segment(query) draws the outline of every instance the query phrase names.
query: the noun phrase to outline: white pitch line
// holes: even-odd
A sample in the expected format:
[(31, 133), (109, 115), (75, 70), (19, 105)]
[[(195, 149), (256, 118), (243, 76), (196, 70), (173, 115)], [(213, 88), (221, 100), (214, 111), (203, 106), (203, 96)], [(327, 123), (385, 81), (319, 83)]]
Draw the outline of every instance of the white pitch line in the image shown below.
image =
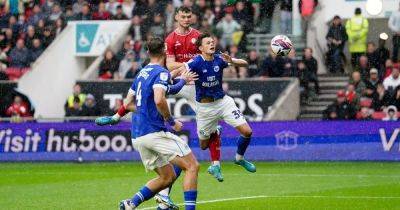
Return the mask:
[[(299, 174), (293, 173), (281, 174), (283, 173), (277, 174), (269, 174), (257, 173), (253, 173), (255, 174), (251, 174), (251, 176), (267, 176), (274, 177), (285, 176), (304, 177), (355, 177), (359, 178), (360, 177), (364, 177), (369, 178), (367, 177), (386, 178), (400, 178), (400, 175), (395, 175), (375, 174)], [(231, 173), (227, 173), (223, 175), (232, 176), (242, 176), (244, 175), (239, 173), (235, 173), (229, 174)]]
[[(209, 203), (224, 202), (229, 201), (244, 200), (262, 198), (278, 198), (282, 199), (301, 198), (323, 198), (344, 199), (400, 199), (400, 196), (334, 196), (314, 195), (259, 195), (257, 196), (250, 196), (238, 197), (230, 198), (216, 199), (212, 200), (198, 201), (197, 204), (204, 204)], [(144, 210), (153, 209), (157, 207), (147, 207), (145, 208), (140, 208), (140, 210)], [(183, 203), (179, 203), (178, 206), (182, 206), (185, 204)]]

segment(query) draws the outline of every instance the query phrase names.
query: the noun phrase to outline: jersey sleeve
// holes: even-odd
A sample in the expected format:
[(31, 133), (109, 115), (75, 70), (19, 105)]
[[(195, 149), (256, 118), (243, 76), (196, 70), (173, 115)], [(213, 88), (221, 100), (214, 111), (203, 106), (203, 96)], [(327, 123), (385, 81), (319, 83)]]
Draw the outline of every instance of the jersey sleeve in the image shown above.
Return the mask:
[(175, 58), (174, 42), (171, 36), (168, 36), (165, 41), (165, 50), (167, 57), (170, 57)]
[(195, 72), (197, 72), (201, 64), (201, 59), (203, 59), (199, 56), (197, 56), (193, 58), (192, 59), (185, 63), (184, 64), (187, 70)]
[(129, 91), (133, 91), (133, 95), (135, 95), (136, 91), (136, 79), (132, 84)]
[(168, 89), (169, 81), (171, 80), (171, 76), (169, 72), (165, 71), (162, 71), (156, 78), (153, 85), (153, 88), (161, 88), (165, 90), (166, 92)]

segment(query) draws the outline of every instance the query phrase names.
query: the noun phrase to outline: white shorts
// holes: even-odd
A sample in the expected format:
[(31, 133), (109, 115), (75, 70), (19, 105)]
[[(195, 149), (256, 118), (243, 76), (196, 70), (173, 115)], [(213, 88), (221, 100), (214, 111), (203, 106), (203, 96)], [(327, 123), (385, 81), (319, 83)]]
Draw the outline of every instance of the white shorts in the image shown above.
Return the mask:
[(187, 102), (193, 110), (194, 112), (196, 109), (196, 94), (195, 85), (186, 85), (175, 95), (184, 98), (188, 101)]
[(169, 132), (160, 131), (160, 132), (151, 133), (137, 138), (132, 140), (132, 144), (135, 150), (139, 152), (143, 163), (147, 171), (148, 170), (153, 170), (160, 167), (167, 165), (173, 159), (177, 156), (182, 157), (188, 155), (191, 151), (188, 145), (182, 139), (175, 135)]
[(215, 132), (219, 120), (224, 120), (225, 122), (233, 127), (236, 127), (247, 123), (245, 118), (236, 105), (232, 97), (228, 96), (224, 96), (224, 98), (215, 101), (210, 103), (201, 103), (197, 102), (196, 118), (197, 124), (197, 132), (200, 140), (204, 140), (209, 139), (211, 134)]

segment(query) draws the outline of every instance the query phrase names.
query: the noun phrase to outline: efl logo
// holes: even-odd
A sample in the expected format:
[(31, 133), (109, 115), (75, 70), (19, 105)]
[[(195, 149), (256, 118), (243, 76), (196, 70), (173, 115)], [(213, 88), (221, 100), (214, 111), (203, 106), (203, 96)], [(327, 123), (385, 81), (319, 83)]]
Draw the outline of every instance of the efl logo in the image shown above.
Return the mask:
[(297, 133), (290, 131), (284, 131), (277, 133), (275, 136), (276, 141), (276, 145), (279, 149), (284, 150), (292, 150), (296, 148), (297, 148), (297, 143), (299, 135)]

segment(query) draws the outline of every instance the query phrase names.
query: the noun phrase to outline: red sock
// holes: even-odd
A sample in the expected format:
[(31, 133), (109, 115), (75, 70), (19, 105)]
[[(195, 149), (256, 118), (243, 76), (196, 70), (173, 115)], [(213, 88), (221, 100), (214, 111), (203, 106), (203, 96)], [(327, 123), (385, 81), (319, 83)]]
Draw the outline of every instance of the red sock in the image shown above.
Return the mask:
[(221, 152), (220, 148), (221, 144), (221, 140), (220, 135), (216, 132), (210, 135), (209, 149), (212, 162), (213, 161), (219, 161), (220, 159)]

